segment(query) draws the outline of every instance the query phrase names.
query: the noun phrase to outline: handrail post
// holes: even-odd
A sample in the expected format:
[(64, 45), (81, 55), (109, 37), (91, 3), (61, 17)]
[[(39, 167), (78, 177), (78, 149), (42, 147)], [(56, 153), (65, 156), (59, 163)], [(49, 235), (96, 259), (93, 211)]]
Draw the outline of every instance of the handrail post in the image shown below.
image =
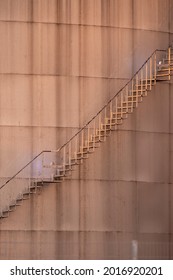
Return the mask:
[(152, 56), (150, 59), (150, 91), (152, 87)]
[(65, 170), (66, 158), (66, 146), (64, 147), (63, 160), (63, 170)]
[(89, 143), (90, 139), (89, 141), (90, 137), (90, 129), (88, 124), (87, 131), (87, 150), (89, 153), (90, 149)]
[[(118, 112), (119, 114), (118, 109), (118, 99), (116, 96), (115, 101), (115, 115), (116, 125), (118, 121)], [(122, 110), (122, 109), (121, 108), (121, 110)]]
[(96, 117), (94, 120), (94, 129), (93, 133), (94, 137), (93, 143), (94, 149), (95, 151), (96, 143)]
[(106, 108), (105, 106), (104, 113), (104, 126), (105, 130), (104, 135), (104, 141), (106, 141), (107, 125), (106, 123), (106, 119), (107, 113), (106, 115), (107, 111), (106, 113)]
[(83, 158), (84, 153), (84, 149), (83, 151), (84, 145), (84, 129), (82, 132), (82, 139), (81, 143), (80, 152)]
[(148, 85), (148, 61), (146, 64), (146, 77), (145, 86), (147, 92), (148, 87), (147, 89)]
[(71, 169), (71, 159), (72, 147), (72, 143), (70, 141), (69, 146), (69, 164), (68, 162), (69, 166), (70, 171)]
[[(136, 108), (138, 105), (139, 91), (139, 90), (138, 86), (136, 88), (135, 86), (136, 96)], [(136, 84), (134, 85), (138, 85), (139, 78), (138, 79), (138, 74), (137, 72), (136, 79)]]
[(129, 88), (127, 84), (126, 89), (127, 103), (129, 99)]
[(131, 106), (131, 112), (133, 112), (133, 107), (134, 93), (134, 80), (132, 80), (132, 97), (131, 101), (132, 99)]
[(99, 132), (98, 130), (99, 134), (99, 142), (101, 139), (101, 116), (99, 112)]
[(75, 161), (77, 164), (77, 154), (78, 140), (78, 135), (76, 138), (75, 144), (75, 148), (74, 155)]
[(157, 68), (157, 53), (155, 50), (154, 57), (154, 84), (156, 84)]
[(123, 116), (123, 97), (122, 92), (120, 96), (121, 108), (121, 119)]
[(169, 46), (168, 51), (168, 59), (169, 69), (169, 73), (168, 71), (169, 75), (169, 81), (171, 78), (171, 49)]
[(113, 105), (111, 100), (110, 105), (110, 130), (112, 127), (112, 121), (113, 113), (113, 108), (112, 107)]
[(125, 89), (125, 93), (126, 92), (125, 94), (128, 102), (129, 95), (128, 88), (128, 84)]
[(141, 79), (140, 84), (141, 94), (143, 94), (143, 88), (144, 90), (143, 85), (143, 71), (144, 69), (142, 67), (141, 72)]
[(41, 175), (41, 179), (43, 183), (44, 173), (44, 156), (45, 156), (43, 151), (42, 158), (42, 164)]

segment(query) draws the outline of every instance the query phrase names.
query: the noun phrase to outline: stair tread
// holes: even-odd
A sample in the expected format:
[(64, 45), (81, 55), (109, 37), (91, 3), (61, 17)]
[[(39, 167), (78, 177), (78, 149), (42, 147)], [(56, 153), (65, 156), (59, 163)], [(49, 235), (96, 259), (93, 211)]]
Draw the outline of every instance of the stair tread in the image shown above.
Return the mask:
[(55, 176), (54, 174), (54, 178), (62, 178), (66, 177), (65, 173), (64, 175), (60, 175), (56, 174)]
[(89, 147), (84, 147), (83, 149), (87, 150), (88, 155), (89, 154), (93, 153), (93, 150), (96, 148), (92, 146)]
[(123, 101), (122, 105), (123, 104), (127, 104), (134, 103), (138, 103), (140, 101), (136, 100), (129, 100), (127, 101)]
[[(138, 89), (130, 90), (130, 92), (145, 92), (146, 90), (146, 88), (142, 88), (144, 89)], [(140, 84), (138, 85), (134, 85), (137, 87), (146, 86), (141, 84), (140, 86)], [(150, 84), (147, 85), (150, 86)]]
[[(107, 118), (107, 121), (116, 120), (122, 120), (122, 117), (115, 117), (117, 116), (111, 118)], [(120, 112), (120, 114), (121, 114), (121, 113)], [(126, 113), (126, 115), (127, 115), (127, 114)]]
[(28, 191), (29, 192), (24, 192), (23, 195), (28, 195), (32, 193)]
[(153, 76), (150, 80), (150, 78), (145, 79), (141, 79), (139, 82), (141, 83), (138, 83), (142, 85), (141, 82), (143, 83), (144, 81), (146, 83), (147, 81), (147, 84), (150, 84), (150, 81), (155, 81), (155, 78)]
[(120, 110), (125, 109), (129, 110), (133, 107), (131, 106), (120, 106), (122, 107), (118, 107), (117, 110)]
[(165, 73), (167, 74), (157, 74), (156, 77), (164, 77), (169, 76), (169, 73)]
[(80, 151), (82, 152), (77, 152), (77, 155), (85, 154), (89, 154), (88, 153), (87, 151)]
[(158, 69), (158, 71), (173, 71), (173, 67), (171, 66), (170, 68), (170, 65), (161, 65)]
[(107, 121), (115, 120), (113, 121), (117, 120), (115, 121), (120, 121), (124, 118), (122, 117), (116, 117), (118, 118), (115, 117), (110, 119)]
[(87, 159), (87, 157), (80, 157), (76, 158), (72, 158), (72, 160), (76, 161), (80, 161), (84, 159)]
[[(115, 113), (117, 112), (115, 112), (111, 114), (116, 116), (120, 115), (121, 116), (123, 114), (125, 115), (129, 113), (125, 112), (120, 113), (122, 112), (119, 112)], [(118, 117), (117, 116), (117, 118), (118, 118)]]
[(134, 97), (132, 98), (140, 98), (144, 96), (141, 94), (133, 95), (135, 94), (131, 95), (128, 95), (128, 98)]
[(57, 183), (58, 182), (63, 182), (61, 181), (57, 180), (59, 181), (50, 180), (46, 180), (45, 182), (44, 180), (44, 183), (49, 184)]
[[(167, 66), (171, 65), (172, 67), (173, 63), (173, 59), (169, 60), (170, 59), (164, 59), (164, 63), (160, 65), (167, 65)], [(169, 62), (171, 63), (165, 63), (165, 61)]]
[(7, 210), (3, 210), (2, 213), (5, 213), (12, 212), (12, 210), (8, 209)]

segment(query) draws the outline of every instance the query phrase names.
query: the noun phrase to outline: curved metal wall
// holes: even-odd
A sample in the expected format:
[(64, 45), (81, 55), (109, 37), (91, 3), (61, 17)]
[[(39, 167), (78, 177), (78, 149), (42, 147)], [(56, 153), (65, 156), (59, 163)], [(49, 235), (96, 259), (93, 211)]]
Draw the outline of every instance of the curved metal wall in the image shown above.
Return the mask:
[[(43, 149), (54, 149), (62, 144), (94, 115), (106, 101), (126, 83), (155, 49), (167, 48), (173, 38), (173, 22), (171, 16), (173, 9), (173, 0), (4, 0), (0, 0), (0, 34), (1, 38), (0, 59), (0, 178), (12, 176), (25, 163)], [(67, 259), (116, 259), (131, 258), (131, 244), (134, 239), (139, 240), (139, 258), (172, 258), (172, 227), (171, 220), (172, 206), (171, 201), (173, 184), (172, 167), (173, 124), (172, 117), (172, 84), (162, 84), (155, 88), (152, 93), (118, 131), (112, 134), (107, 143), (81, 167), (74, 174), (71, 181), (66, 181), (61, 185), (49, 187), (43, 191), (42, 195), (27, 202), (0, 225), (0, 259), (7, 259), (50, 259), (54, 258)]]

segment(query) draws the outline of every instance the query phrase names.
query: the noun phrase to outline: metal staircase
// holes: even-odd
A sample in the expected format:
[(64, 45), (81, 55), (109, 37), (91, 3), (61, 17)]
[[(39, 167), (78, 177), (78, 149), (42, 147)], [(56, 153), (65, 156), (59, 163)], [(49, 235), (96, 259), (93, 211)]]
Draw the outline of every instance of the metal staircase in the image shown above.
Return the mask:
[(49, 151), (51, 150), (43, 151), (34, 158), (13, 176), (3, 183), (3, 184), (0, 188), (0, 219), (7, 218), (11, 212), (21, 205), (24, 200), (29, 199), (34, 193), (39, 193), (44, 186), (51, 183), (60, 183), (71, 175), (75, 167), (80, 164), (85, 160), (110, 136), (112, 131), (116, 130), (118, 126), (122, 124), (129, 114), (133, 112), (152, 89), (153, 86), (158, 82), (170, 81), (173, 70), (173, 47), (171, 46), (166, 50), (155, 50), (152, 54), (132, 78), (121, 90), (116, 93), (112, 99), (83, 127), (68, 141), (61, 147), (57, 150)]

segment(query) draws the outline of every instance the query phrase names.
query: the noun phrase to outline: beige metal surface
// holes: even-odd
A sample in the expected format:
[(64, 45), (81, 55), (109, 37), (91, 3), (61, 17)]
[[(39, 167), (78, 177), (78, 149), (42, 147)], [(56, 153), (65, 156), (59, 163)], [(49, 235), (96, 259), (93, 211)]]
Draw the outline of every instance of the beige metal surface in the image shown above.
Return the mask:
[[(57, 0), (0, 0), (0, 32), (1, 36), (0, 61), (0, 177), (11, 176), (26, 162), (43, 149), (55, 149), (65, 142), (109, 100), (126, 82), (156, 48), (167, 48), (173, 37), (173, 23), (171, 17), (173, 1), (161, 1), (157, 0), (147, 1), (128, 1), (75, 0), (71, 1)], [(50, 185), (39, 195), (28, 200), (0, 224), (0, 259), (7, 259), (110, 259), (131, 258), (131, 240), (139, 239), (139, 258), (172, 258), (172, 227), (171, 216), (173, 212), (171, 200), (173, 187), (173, 176), (172, 172), (173, 160), (173, 125), (172, 104), (173, 88), (172, 84), (162, 83), (155, 86), (139, 108), (123, 123), (118, 132), (113, 132), (111, 137), (74, 173), (71, 181), (66, 181), (61, 185)]]

